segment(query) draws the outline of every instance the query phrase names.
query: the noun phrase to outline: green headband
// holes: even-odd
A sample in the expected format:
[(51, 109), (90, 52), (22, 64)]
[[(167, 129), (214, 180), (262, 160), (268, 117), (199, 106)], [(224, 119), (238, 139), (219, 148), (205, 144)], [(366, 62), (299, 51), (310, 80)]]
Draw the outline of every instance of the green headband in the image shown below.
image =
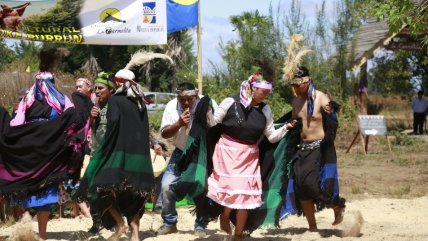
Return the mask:
[(112, 76), (108, 73), (104, 72), (100, 72), (97, 76), (97, 77), (94, 82), (96, 83), (100, 83), (105, 85), (113, 89), (116, 89), (116, 83), (109, 77)]

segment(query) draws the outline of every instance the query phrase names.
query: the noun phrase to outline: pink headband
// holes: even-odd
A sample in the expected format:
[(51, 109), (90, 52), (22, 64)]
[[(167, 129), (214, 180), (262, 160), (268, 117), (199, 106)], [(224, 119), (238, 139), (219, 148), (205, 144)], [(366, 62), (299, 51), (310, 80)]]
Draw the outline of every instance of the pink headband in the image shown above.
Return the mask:
[(260, 81), (258, 82), (254, 82), (251, 84), (253, 87), (265, 89), (270, 90), (272, 90), (272, 83), (265, 81)]

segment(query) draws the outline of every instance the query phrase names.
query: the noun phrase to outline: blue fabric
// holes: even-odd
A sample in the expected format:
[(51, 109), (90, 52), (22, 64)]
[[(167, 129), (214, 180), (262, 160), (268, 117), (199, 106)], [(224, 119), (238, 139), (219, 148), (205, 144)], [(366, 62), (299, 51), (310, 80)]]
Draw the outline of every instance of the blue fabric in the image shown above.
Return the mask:
[(56, 185), (54, 186), (48, 187), (46, 193), (36, 196), (37, 195), (31, 196), (19, 202), (24, 208), (39, 207), (41, 207), (39, 211), (47, 211), (42, 206), (50, 205), (58, 202), (58, 189)]
[(183, 29), (195, 26), (198, 24), (198, 1), (194, 0), (192, 4), (186, 5), (179, 3), (183, 1), (173, 0), (167, 0), (167, 32), (170, 33), (179, 31)]
[(45, 97), (45, 95), (40, 88), (40, 82), (44, 82), (47, 88), (47, 91), (50, 96), (52, 96), (52, 99), (56, 99), (59, 103), (61, 107), (62, 110), (64, 110), (65, 104), (65, 95), (58, 90), (54, 85), (55, 82), (53, 77), (50, 79), (36, 79), (34, 95), (36, 100), (42, 101)]
[(313, 81), (312, 79), (310, 82), (310, 84), (307, 97), (307, 115), (309, 120), (312, 117), (314, 109), (314, 105), (316, 97), (316, 94), (315, 85)]
[[(320, 182), (321, 180), (320, 187), (323, 192), (326, 188), (325, 185), (327, 180), (334, 179), (334, 188), (333, 195), (331, 199), (327, 200), (327, 204), (332, 205), (334, 201), (339, 197), (339, 185), (337, 165), (336, 163), (327, 163), (322, 166), (320, 172)], [(289, 215), (293, 215), (297, 213), (296, 207), (293, 202), (294, 198), (294, 179), (289, 179), (287, 187), (287, 191), (285, 199), (286, 200), (285, 204), (281, 207), (280, 214), (280, 220), (287, 218)]]
[(321, 190), (325, 190), (325, 185), (326, 181), (330, 179), (334, 179), (334, 185), (333, 198), (330, 200), (328, 201), (332, 202), (330, 204), (334, 201), (334, 199), (338, 197), (339, 193), (339, 186), (338, 175), (337, 164), (335, 163), (326, 163), (321, 169), (320, 177), (321, 181), (320, 188), (321, 186)]
[(293, 199), (294, 201), (294, 179), (289, 179), (287, 187), (286, 199), (285, 197), (286, 202), (284, 206), (283, 205), (280, 211), (280, 220), (284, 219), (290, 215), (293, 215), (297, 213), (292, 202)]

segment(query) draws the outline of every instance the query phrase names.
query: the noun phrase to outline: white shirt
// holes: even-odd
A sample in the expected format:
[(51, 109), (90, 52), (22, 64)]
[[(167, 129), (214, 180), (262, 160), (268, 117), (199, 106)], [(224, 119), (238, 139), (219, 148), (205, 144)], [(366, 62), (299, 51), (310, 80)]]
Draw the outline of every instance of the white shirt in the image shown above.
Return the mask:
[[(269, 106), (265, 105), (262, 110), (262, 111), (266, 118), (266, 125), (264, 129), (264, 134), (272, 144), (277, 142), (284, 137), (287, 132), (288, 131), (283, 128), (279, 128), (275, 130), (273, 122), (272, 112)], [(232, 97), (227, 97), (229, 98), (224, 99), (218, 107), (219, 108), (215, 108), (214, 115), (214, 125), (222, 122), (227, 112), (232, 105), (235, 101)]]
[[(177, 122), (184, 110), (176, 98), (175, 98), (168, 102), (164, 111), (161, 123), (160, 132), (161, 132), (167, 127)], [(182, 151), (184, 148), (188, 137), (186, 134), (185, 127), (181, 127), (178, 131), (173, 137), (173, 145)], [(191, 128), (195, 112), (196, 107), (199, 102), (200, 98), (204, 96), (199, 96), (195, 103), (190, 111), (190, 119), (189, 128)], [(214, 109), (218, 107), (216, 103), (213, 99), (212, 101)]]
[(427, 110), (428, 106), (428, 102), (425, 98), (419, 99), (418, 97), (414, 97), (411, 102), (411, 107), (412, 105), (413, 112), (418, 113), (423, 113)]

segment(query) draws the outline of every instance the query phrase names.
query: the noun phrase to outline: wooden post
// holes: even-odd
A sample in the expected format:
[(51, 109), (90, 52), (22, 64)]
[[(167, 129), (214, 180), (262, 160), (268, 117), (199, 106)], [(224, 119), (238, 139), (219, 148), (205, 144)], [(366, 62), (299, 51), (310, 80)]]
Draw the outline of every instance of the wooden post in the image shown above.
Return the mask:
[(387, 139), (388, 147), (391, 158), (392, 160), (393, 158), (393, 157), (391, 145), (390, 140), (388, 134), (386, 137)]
[(351, 143), (348, 148), (347, 147), (346, 153), (349, 153), (350, 150), (353, 145), (360, 134), (360, 130), (358, 128), (357, 132), (354, 137)]
[(363, 152), (365, 153), (363, 154), (367, 154), (367, 148), (366, 150), (365, 140), (363, 136), (363, 135), (360, 134), (360, 136), (359, 134), (361, 142)]
[(365, 62), (361, 67), (360, 78), (360, 82), (358, 88), (359, 104), (360, 110), (360, 114), (365, 115), (369, 114), (368, 113), (368, 109), (367, 111), (368, 105), (368, 94), (367, 90), (368, 86), (367, 81), (367, 62)]
[(198, 85), (198, 94), (201, 95), (202, 95), (203, 91), (203, 83), (202, 64), (202, 42), (201, 19), (201, 10), (200, 12), (201, 4), (201, 0), (198, 0), (198, 18), (197, 35), (198, 53), (197, 57), (198, 67), (198, 81), (197, 79)]
[(367, 154), (368, 150), (368, 148), (369, 136), (365, 136), (364, 140), (365, 138), (365, 154)]

